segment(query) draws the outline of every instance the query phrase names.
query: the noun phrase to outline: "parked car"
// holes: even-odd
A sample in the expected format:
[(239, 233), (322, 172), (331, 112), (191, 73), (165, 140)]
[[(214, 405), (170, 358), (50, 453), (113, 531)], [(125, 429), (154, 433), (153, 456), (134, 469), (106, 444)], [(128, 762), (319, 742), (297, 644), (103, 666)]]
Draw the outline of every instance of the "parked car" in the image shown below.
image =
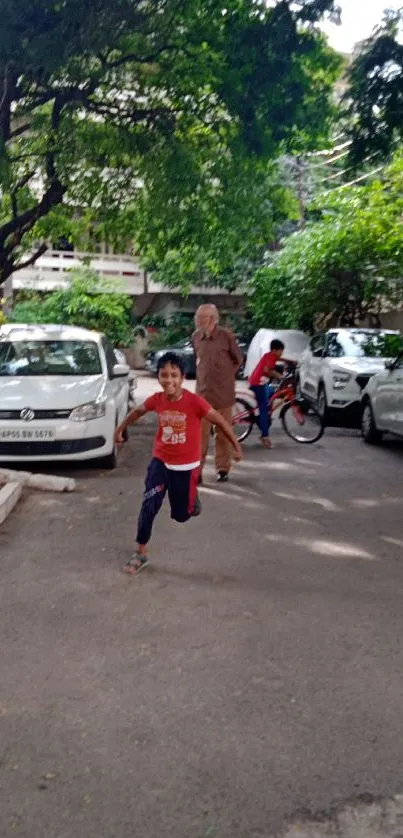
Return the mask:
[[(187, 339), (179, 343), (149, 352), (146, 361), (146, 369), (153, 374), (157, 374), (157, 366), (159, 358), (163, 356), (166, 352), (171, 351), (176, 353), (182, 357), (185, 363), (186, 375), (189, 378), (196, 378), (196, 361), (193, 346), (191, 340)], [(248, 343), (241, 338), (237, 338), (238, 344), (244, 355), (244, 362), (238, 372), (238, 377), (242, 379), (244, 372), (245, 364), (248, 347)]]
[(282, 341), (285, 347), (284, 356), (292, 360), (299, 361), (304, 351), (308, 345), (309, 339), (302, 331), (294, 330), (274, 330), (261, 328), (257, 331), (250, 344), (247, 354), (247, 358), (245, 368), (245, 377), (249, 377), (256, 367), (263, 355), (270, 350), (271, 340), (276, 339)]
[(175, 344), (151, 351), (147, 354), (146, 363), (146, 369), (153, 374), (157, 375), (157, 367), (159, 359), (167, 352), (174, 352), (182, 358), (185, 364), (186, 373), (187, 377), (192, 378), (196, 377), (196, 366), (193, 346), (190, 339), (187, 339)]
[(114, 468), (116, 464), (114, 434), (116, 426), (127, 415), (129, 398), (129, 367), (115, 351), (104, 335), (76, 327), (53, 325), (27, 325), (17, 324), (0, 327), (0, 461), (17, 462), (29, 460), (38, 461), (100, 459), (104, 467)]
[(403, 351), (394, 361), (386, 362), (384, 370), (372, 377), (364, 390), (362, 398), (362, 414), (361, 418), (363, 438), (368, 444), (377, 444), (381, 442), (384, 433), (390, 433), (403, 438)]
[(400, 333), (388, 330), (357, 328), (330, 329), (327, 333), (316, 334), (311, 340), (301, 359), (298, 372), (301, 394), (316, 404), (321, 415), (328, 421), (337, 424), (359, 426), (361, 415), (361, 405), (362, 393), (372, 376), (384, 369), (385, 362), (388, 358), (388, 343), (399, 341)]

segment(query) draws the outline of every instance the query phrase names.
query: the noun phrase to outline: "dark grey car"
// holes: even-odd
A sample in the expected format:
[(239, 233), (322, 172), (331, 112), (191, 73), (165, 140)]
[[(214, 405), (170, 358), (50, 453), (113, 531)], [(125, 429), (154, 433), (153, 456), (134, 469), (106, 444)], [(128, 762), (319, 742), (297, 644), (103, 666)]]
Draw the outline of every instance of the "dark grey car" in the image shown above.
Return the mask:
[[(188, 339), (173, 345), (156, 350), (150, 351), (147, 356), (146, 365), (146, 369), (155, 375), (157, 372), (157, 366), (159, 358), (169, 351), (174, 352), (182, 357), (185, 364), (186, 374), (188, 378), (196, 378), (196, 361), (192, 343)], [(243, 378), (247, 352), (248, 348), (248, 343), (238, 337), (238, 344), (244, 356), (244, 360), (237, 374), (237, 378)]]

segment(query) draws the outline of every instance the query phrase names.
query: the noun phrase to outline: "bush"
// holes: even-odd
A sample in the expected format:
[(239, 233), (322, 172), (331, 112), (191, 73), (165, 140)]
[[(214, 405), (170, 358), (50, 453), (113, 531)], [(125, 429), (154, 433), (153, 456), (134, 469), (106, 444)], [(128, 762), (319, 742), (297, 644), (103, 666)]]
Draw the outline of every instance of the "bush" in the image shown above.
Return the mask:
[(71, 271), (71, 281), (68, 288), (59, 290), (45, 296), (32, 292), (16, 303), (11, 318), (12, 322), (39, 323), (53, 323), (63, 325), (73, 325), (104, 333), (114, 345), (129, 346), (133, 340), (133, 330), (130, 323), (132, 301), (129, 295), (113, 290), (110, 282), (105, 282), (92, 270), (87, 267)]
[(179, 312), (173, 315), (169, 323), (164, 326), (159, 332), (152, 337), (150, 343), (151, 347), (155, 349), (173, 346), (185, 340), (190, 337), (194, 329), (193, 315)]

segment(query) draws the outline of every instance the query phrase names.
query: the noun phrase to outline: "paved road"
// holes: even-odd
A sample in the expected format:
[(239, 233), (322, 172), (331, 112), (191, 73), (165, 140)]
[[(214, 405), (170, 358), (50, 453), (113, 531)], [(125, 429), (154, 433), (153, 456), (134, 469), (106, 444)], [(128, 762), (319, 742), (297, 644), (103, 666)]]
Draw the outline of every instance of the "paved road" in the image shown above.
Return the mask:
[[(157, 523), (153, 548), (153, 569), (132, 580), (119, 571), (131, 552), (136, 512), (141, 498), (142, 478), (151, 444), (150, 427), (136, 428), (114, 474), (84, 469), (78, 472), (80, 490), (73, 496), (28, 495), (0, 532), (1, 578), (0, 637), (0, 835), (55, 838), (271, 838), (284, 830), (291, 836), (398, 836), (396, 819), (387, 831), (337, 831), (319, 820), (322, 812), (343, 813), (346, 801), (361, 802), (388, 797), (403, 789), (403, 621), (402, 446), (392, 443), (380, 449), (368, 449), (353, 432), (330, 432), (316, 447), (299, 447), (275, 429), (276, 450), (262, 453), (254, 437), (245, 445), (245, 458), (227, 487), (216, 487), (211, 466), (202, 496), (203, 516), (183, 527), (171, 524), (165, 509)], [(304, 828), (291, 827), (300, 812)]]

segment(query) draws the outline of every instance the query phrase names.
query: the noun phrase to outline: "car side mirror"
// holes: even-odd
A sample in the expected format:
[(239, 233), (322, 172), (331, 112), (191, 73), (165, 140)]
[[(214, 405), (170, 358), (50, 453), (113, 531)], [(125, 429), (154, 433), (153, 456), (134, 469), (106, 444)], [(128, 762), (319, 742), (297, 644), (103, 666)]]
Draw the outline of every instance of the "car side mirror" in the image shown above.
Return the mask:
[(112, 376), (111, 376), (113, 379), (117, 378), (121, 378), (128, 377), (130, 372), (130, 367), (126, 364), (115, 364), (113, 367), (112, 372)]
[(312, 352), (314, 353), (312, 353), (315, 358), (322, 358), (324, 353), (322, 349), (317, 349)]
[(386, 361), (385, 364), (385, 369), (391, 372), (395, 369), (395, 361)]

